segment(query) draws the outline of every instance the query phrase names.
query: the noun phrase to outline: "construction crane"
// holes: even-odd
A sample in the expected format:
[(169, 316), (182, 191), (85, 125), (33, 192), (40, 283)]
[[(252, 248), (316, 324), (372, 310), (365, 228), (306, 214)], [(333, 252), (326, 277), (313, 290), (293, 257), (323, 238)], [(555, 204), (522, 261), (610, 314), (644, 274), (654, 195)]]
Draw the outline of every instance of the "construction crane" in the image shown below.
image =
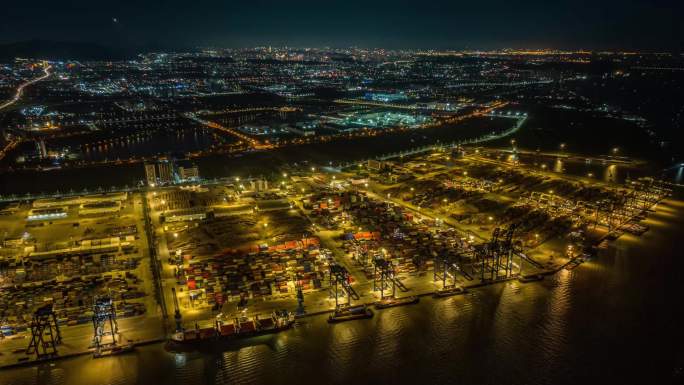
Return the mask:
[(26, 350), (26, 354), (35, 354), (36, 358), (39, 359), (55, 356), (58, 354), (56, 345), (60, 344), (62, 339), (57, 320), (51, 304), (48, 304), (36, 310), (30, 324), (31, 336), (30, 342)]

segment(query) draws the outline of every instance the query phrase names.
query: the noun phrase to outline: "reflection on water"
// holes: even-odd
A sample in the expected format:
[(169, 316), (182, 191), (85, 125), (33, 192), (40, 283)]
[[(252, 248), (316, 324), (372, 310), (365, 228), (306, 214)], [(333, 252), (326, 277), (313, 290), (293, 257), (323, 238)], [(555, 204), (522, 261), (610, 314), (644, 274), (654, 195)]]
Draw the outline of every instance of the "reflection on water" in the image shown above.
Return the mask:
[(613, 164), (608, 166), (604, 169), (604, 175), (603, 180), (607, 182), (615, 182), (619, 179), (617, 177), (618, 173), (617, 166)]
[(131, 157), (145, 157), (180, 153), (181, 154), (209, 149), (213, 146), (226, 141), (233, 141), (230, 137), (218, 137), (212, 132), (202, 128), (190, 127), (191, 128), (157, 130), (133, 134), (127, 136), (96, 142), (82, 144), (83, 159), (91, 161), (97, 161), (119, 159), (127, 159)]
[(554, 164), (553, 171), (558, 173), (562, 173), (564, 171), (563, 166), (563, 162), (561, 159), (557, 159)]

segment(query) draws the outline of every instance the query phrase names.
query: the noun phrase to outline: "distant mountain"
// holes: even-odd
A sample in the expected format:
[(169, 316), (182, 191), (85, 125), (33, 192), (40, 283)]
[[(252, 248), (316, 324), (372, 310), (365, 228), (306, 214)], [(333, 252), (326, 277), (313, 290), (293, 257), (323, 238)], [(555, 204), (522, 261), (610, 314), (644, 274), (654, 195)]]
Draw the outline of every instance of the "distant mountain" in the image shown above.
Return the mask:
[(79, 42), (63, 42), (43, 40), (31, 40), (13, 43), (0, 44), (0, 62), (6, 62), (11, 61), (16, 57), (55, 60), (121, 60), (133, 58), (138, 52), (126, 49), (109, 47), (95, 43)]

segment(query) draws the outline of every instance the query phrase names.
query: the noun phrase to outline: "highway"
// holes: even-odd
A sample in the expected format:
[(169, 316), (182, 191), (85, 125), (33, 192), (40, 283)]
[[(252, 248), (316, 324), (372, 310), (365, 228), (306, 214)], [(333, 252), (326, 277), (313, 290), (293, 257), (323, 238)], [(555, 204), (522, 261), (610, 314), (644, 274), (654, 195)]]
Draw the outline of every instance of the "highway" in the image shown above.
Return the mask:
[[(44, 75), (21, 84), (18, 88), (13, 98), (1, 104), (0, 105), (0, 111), (14, 104), (21, 98), (23, 91), (26, 87), (38, 82), (47, 78), (51, 75), (50, 69), (53, 67), (48, 66), (44, 68)], [(4, 148), (0, 149), (0, 161), (13, 149), (21, 142), (21, 139), (17, 139), (8, 142)]]
[(18, 88), (13, 98), (7, 101), (0, 105), (0, 111), (14, 104), (21, 98), (23, 91), (26, 87), (43, 80), (49, 77), (51, 74), (50, 70), (52, 67), (48, 65), (48, 66), (44, 68), (44, 75), (33, 79), (21, 84)]

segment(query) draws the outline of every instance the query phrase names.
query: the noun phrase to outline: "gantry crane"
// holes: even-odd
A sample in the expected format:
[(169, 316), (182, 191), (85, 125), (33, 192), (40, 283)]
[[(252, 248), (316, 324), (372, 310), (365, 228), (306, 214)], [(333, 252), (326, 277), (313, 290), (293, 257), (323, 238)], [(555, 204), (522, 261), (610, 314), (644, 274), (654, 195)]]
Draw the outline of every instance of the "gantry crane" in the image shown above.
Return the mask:
[(176, 326), (176, 332), (180, 332), (183, 330), (182, 325), (182, 318), (181, 314), (178, 300), (177, 295), (175, 288), (171, 288), (172, 292), (174, 304), (174, 318)]
[[(103, 349), (110, 348), (117, 344), (118, 330), (118, 325), (116, 319), (116, 311), (113, 302), (110, 297), (100, 297), (95, 299), (93, 306), (93, 317), (92, 317), (94, 332), (93, 342), (95, 347), (95, 354), (99, 355)], [(110, 337), (109, 341), (106, 337)]]
[[(474, 278), (464, 269), (463, 260), (463, 256), (459, 253), (457, 254), (440, 254), (435, 257), (434, 266), (433, 279), (435, 282), (442, 281), (442, 290), (456, 285), (456, 278), (460, 273), (466, 280), (470, 281)], [(451, 284), (447, 284), (450, 277), (451, 279)]]
[(360, 300), (359, 296), (349, 283), (350, 275), (346, 268), (337, 264), (331, 264), (330, 269), (329, 278), (331, 288), (334, 284), (334, 293), (336, 308), (340, 306), (338, 301), (339, 295), (339, 287), (341, 287), (347, 298), (347, 306), (351, 306), (351, 300)]
[(58, 355), (57, 349), (56, 345), (60, 344), (62, 339), (57, 319), (51, 304), (48, 304), (36, 310), (30, 324), (31, 336), (30, 342), (26, 350), (26, 354), (35, 354), (37, 359), (45, 358)]

